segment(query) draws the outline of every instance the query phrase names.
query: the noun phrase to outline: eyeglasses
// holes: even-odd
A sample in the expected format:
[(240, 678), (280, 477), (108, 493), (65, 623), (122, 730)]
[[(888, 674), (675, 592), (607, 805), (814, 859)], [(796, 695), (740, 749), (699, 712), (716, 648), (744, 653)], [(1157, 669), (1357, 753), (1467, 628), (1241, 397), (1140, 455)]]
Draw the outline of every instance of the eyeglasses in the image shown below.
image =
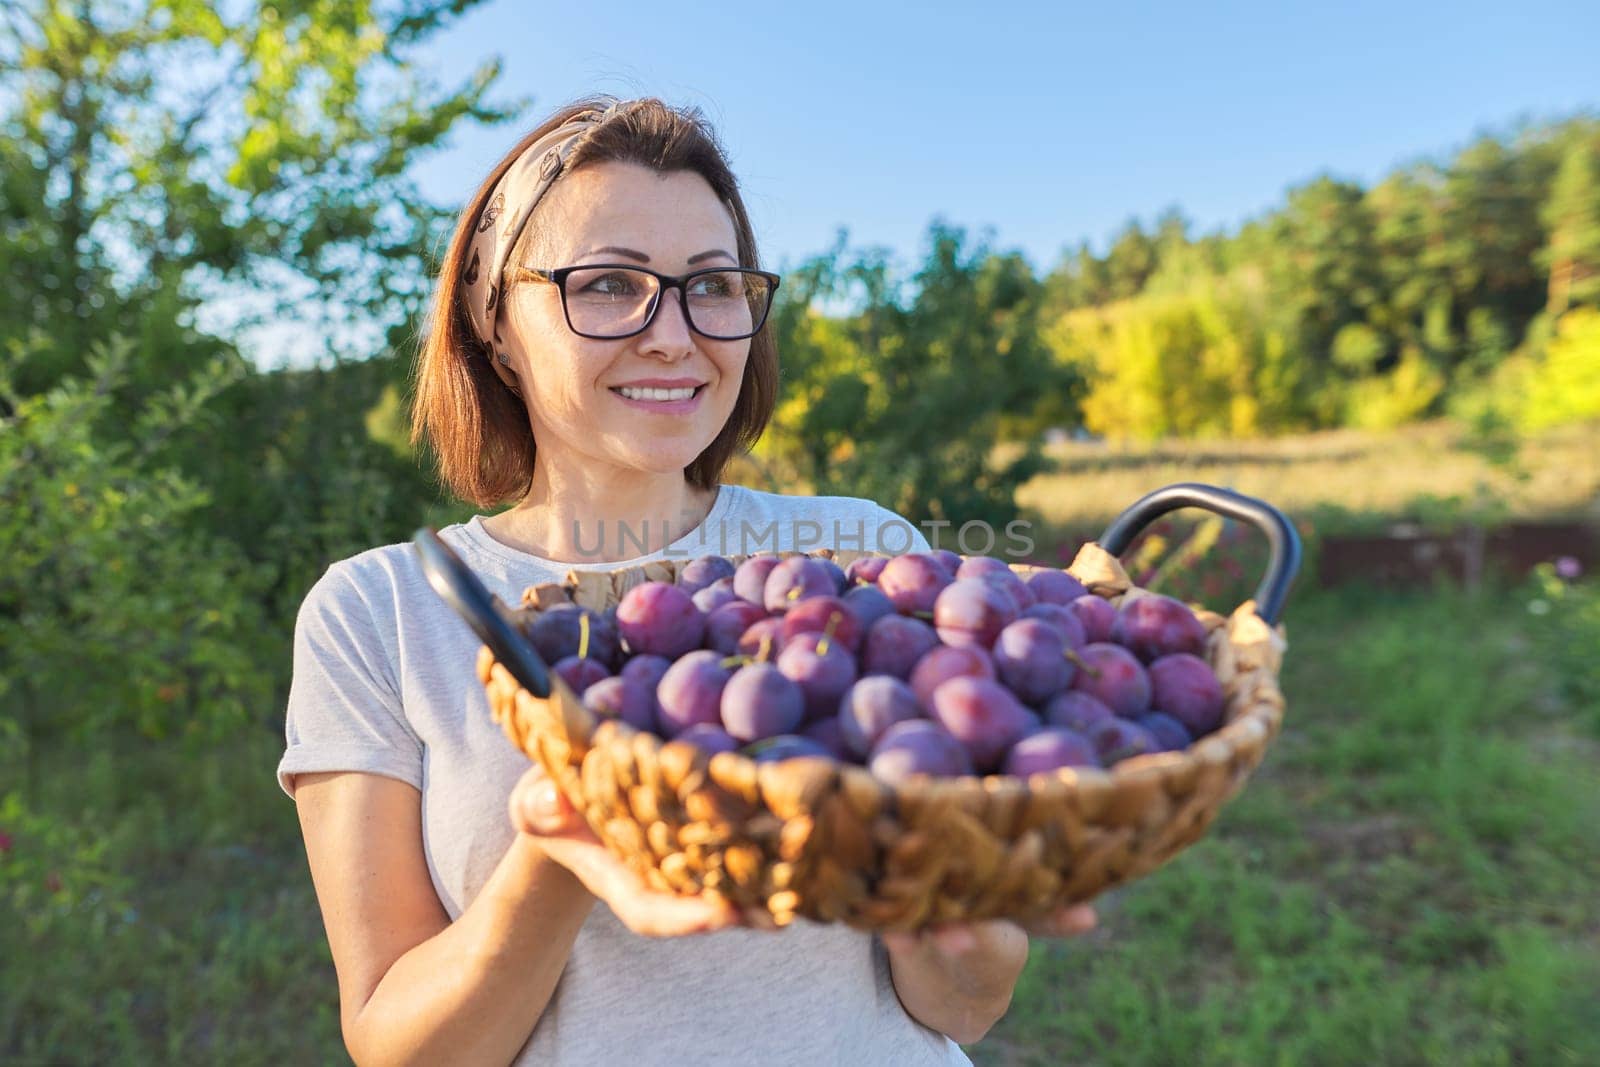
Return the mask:
[(595, 264), (551, 269), (523, 268), (523, 273), (558, 286), (568, 326), (581, 337), (610, 340), (633, 336), (646, 331), (658, 311), (663, 291), (676, 288), (688, 325), (697, 333), (714, 340), (735, 340), (751, 337), (763, 327), (781, 278), (774, 273), (742, 268), (711, 268), (673, 277), (631, 265)]

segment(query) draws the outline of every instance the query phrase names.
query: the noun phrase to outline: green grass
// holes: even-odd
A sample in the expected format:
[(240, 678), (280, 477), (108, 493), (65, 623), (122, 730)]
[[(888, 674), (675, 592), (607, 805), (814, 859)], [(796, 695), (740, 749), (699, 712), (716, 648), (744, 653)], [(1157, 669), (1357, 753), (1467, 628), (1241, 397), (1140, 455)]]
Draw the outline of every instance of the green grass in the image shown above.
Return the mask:
[(0, 1061), (11, 1063), (200, 1063), (257, 1064), (346, 1062), (338, 1029), (334, 976), (292, 809), (271, 779), (282, 740), (263, 726), (217, 750), (191, 753), (130, 738), (92, 747), (65, 744), (37, 754), (27, 811), (11, 810), (3, 826), (13, 837), (12, 849), (0, 862), (0, 885), (21, 921), (0, 926)]
[(1478, 597), (1445, 591), (1404, 596), (1360, 592), (1307, 599), (1294, 606), (1285, 681), (1290, 713), (1265, 765), (1204, 841), (1161, 870), (1103, 902), (1101, 930), (1076, 942), (1037, 945), (1006, 1020), (971, 1052), (979, 1064), (1600, 1064), (1600, 857), (1594, 826), (1600, 825), (1599, 744), (1530, 640), (1522, 603), (1506, 594)]
[[(1472, 433), (1457, 422), (1439, 421), (1381, 433), (1341, 430), (1256, 441), (1184, 441), (1142, 445), (1072, 442), (1045, 449), (1054, 467), (1020, 487), (1016, 500), (1050, 527), (1095, 531), (1153, 487), (1184, 480), (1224, 485), (1268, 501), (1294, 515), (1317, 515), (1336, 526), (1358, 528), (1402, 519), (1432, 523), (1459, 519), (1469, 514), (1535, 516), (1593, 515), (1600, 504), (1600, 423), (1579, 424), (1516, 439), (1507, 464), (1492, 463)], [(1001, 449), (999, 459), (1016, 450)]]
[[(1525, 610), (1526, 593), (1387, 593), (1304, 594), (1290, 605), (1286, 726), (1261, 769), (1205, 840), (1153, 875), (1102, 900), (1102, 928), (1079, 940), (1037, 944), (1008, 1016), (971, 1054), (979, 1064), (1600, 1064), (1600, 848), (1600, 722), (1569, 675), (1590, 667), (1581, 647), (1600, 647), (1600, 623), (1583, 633), (1548, 628), (1566, 610), (1536, 618)], [(0, 807), (0, 826), (13, 840), (0, 862), (0, 898), (16, 920), (0, 925), (0, 1060), (9, 1063), (343, 1063), (333, 975), (292, 809), (270, 778), (282, 742), (269, 722), (213, 751), (121, 738), (43, 746), (25, 769), (25, 806)], [(24, 767), (0, 757), (7, 783), (22, 781)]]

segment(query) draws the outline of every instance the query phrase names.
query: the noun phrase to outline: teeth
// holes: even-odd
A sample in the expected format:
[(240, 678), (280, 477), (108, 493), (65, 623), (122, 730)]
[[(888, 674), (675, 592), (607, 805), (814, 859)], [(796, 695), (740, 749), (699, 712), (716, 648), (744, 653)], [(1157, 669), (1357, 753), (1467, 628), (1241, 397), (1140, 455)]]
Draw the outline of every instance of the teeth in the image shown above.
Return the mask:
[(617, 391), (623, 396), (630, 399), (656, 401), (682, 400), (691, 398), (695, 392), (695, 388), (688, 387), (671, 389), (655, 387), (619, 387)]

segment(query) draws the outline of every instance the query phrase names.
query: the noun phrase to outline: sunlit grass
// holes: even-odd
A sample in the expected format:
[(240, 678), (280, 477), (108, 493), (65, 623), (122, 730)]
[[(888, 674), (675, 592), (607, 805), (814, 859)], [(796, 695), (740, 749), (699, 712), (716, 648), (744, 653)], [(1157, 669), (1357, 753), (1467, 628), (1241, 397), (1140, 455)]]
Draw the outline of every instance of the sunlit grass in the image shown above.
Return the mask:
[(1471, 436), (1458, 424), (1442, 421), (1384, 433), (1345, 430), (1253, 442), (1173, 442), (1144, 446), (1072, 442), (1046, 447), (1056, 469), (1031, 479), (1017, 494), (1018, 503), (1049, 525), (1098, 527), (1152, 488), (1177, 481), (1199, 481), (1231, 487), (1297, 514), (1330, 507), (1361, 514), (1365, 520), (1426, 517), (1450, 507), (1449, 498), (1519, 516), (1600, 513), (1600, 424), (1568, 426), (1523, 440), (1513, 470), (1497, 467), (1471, 446)]

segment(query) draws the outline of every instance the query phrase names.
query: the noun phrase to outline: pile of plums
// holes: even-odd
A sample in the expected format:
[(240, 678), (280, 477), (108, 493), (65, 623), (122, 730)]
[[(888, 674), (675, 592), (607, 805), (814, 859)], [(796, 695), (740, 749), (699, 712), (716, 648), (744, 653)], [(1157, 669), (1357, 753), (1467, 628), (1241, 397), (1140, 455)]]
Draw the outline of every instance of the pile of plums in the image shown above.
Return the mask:
[(684, 566), (676, 583), (650, 581), (630, 589), (616, 606), (601, 613), (564, 603), (532, 617), (524, 631), (542, 656), (595, 714), (714, 751), (741, 751), (761, 761), (817, 754), (860, 764), (891, 783), (913, 775), (1036, 774), (1064, 767), (1106, 767), (1139, 754), (1184, 748), (1221, 725), (1225, 700), (1218, 680), (1203, 658), (1207, 630), (1183, 602), (1153, 594), (1124, 599), (1120, 608), (1089, 592), (1066, 571), (1040, 568), (1023, 577), (999, 560), (940, 551), (855, 559), (846, 569), (818, 556), (755, 554), (737, 565), (717, 555), (698, 558)]

